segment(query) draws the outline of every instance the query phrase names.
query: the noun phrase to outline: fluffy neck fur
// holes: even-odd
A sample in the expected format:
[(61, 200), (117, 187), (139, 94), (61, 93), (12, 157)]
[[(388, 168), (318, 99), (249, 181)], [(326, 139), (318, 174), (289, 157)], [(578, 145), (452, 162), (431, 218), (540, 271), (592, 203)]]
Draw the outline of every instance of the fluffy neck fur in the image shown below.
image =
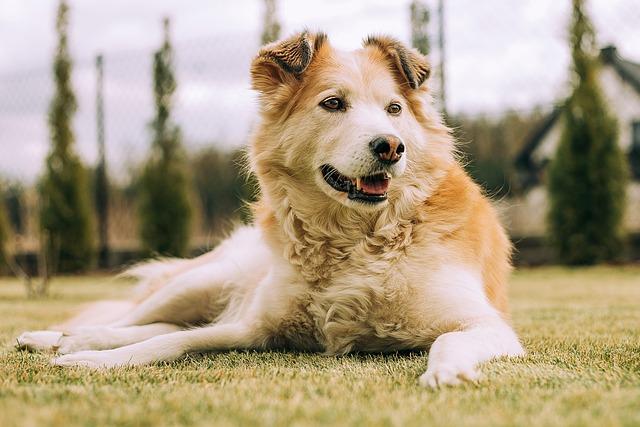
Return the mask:
[[(351, 257), (370, 259), (371, 255), (385, 256), (385, 262), (397, 258), (411, 242), (413, 227), (420, 222), (420, 207), (437, 188), (447, 169), (446, 164), (454, 162), (450, 147), (454, 144), (448, 129), (438, 120), (422, 123), (433, 145), (447, 148), (446, 155), (437, 156), (420, 153), (408, 166), (404, 175), (393, 180), (389, 201), (385, 207), (377, 210), (360, 210), (347, 207), (332, 199), (309, 182), (303, 182), (282, 164), (279, 157), (267, 149), (252, 157), (252, 164), (258, 175), (262, 194), (262, 198), (256, 211), (257, 223), (262, 226), (265, 235), (271, 235), (270, 241), (274, 249), (298, 269), (306, 281), (313, 284), (321, 284), (329, 279), (343, 261)], [(254, 140), (277, 137), (268, 131), (269, 127), (265, 122), (254, 136)]]

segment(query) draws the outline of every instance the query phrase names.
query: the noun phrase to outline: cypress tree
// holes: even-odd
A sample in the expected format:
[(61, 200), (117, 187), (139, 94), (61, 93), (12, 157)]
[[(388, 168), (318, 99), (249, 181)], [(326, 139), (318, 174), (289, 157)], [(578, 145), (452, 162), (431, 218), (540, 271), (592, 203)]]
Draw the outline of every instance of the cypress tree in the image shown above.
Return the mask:
[(413, 0), (410, 6), (411, 34), (413, 47), (415, 48), (424, 55), (428, 55), (430, 52), (430, 42), (428, 30), (430, 18), (430, 13), (428, 7), (420, 0)]
[(627, 172), (625, 159), (619, 147), (616, 120), (609, 112), (598, 84), (598, 65), (596, 54), (595, 32), (586, 13), (584, 0), (573, 0), (573, 9), (570, 36), (573, 65), (573, 91), (566, 103), (562, 119), (564, 126), (556, 156), (550, 165), (548, 187), (550, 198), (549, 226), (550, 236), (558, 252), (560, 261), (571, 265), (592, 264), (619, 258), (623, 247), (623, 234), (621, 225), (624, 213)]
[(110, 255), (108, 234), (109, 228), (109, 182), (107, 171), (104, 116), (104, 99), (103, 95), (104, 85), (103, 55), (96, 56), (96, 72), (97, 76), (96, 87), (96, 115), (97, 131), (98, 153), (98, 163), (95, 171), (94, 182), (94, 188), (95, 206), (98, 223), (98, 255), (98, 264), (100, 268), (108, 267)]
[(51, 146), (46, 162), (46, 172), (40, 183), (40, 223), (43, 236), (43, 251), (48, 261), (48, 270), (67, 272), (83, 270), (90, 266), (93, 256), (91, 209), (87, 172), (74, 150), (74, 133), (72, 127), (72, 120), (77, 108), (76, 100), (71, 84), (72, 61), (69, 54), (67, 37), (69, 8), (65, 1), (61, 1), (58, 9), (56, 25), (58, 43), (53, 65), (55, 92), (49, 108), (48, 118)]
[(2, 197), (2, 192), (0, 187), (0, 274), (7, 272), (8, 251), (7, 247), (9, 238), (9, 225), (5, 209), (4, 197)]
[(276, 40), (280, 37), (280, 33), (281, 27), (277, 19), (276, 12), (277, 7), (276, 0), (264, 0), (265, 8), (263, 19), (263, 31), (261, 36), (261, 40), (262, 44), (267, 44)]
[(154, 96), (156, 107), (156, 115), (151, 124), (153, 138), (150, 156), (143, 170), (140, 182), (140, 201), (139, 212), (143, 245), (147, 251), (164, 255), (179, 256), (185, 255), (188, 245), (192, 212), (188, 191), (189, 185), (186, 163), (186, 157), (182, 147), (180, 129), (171, 119), (171, 110), (174, 93), (176, 89), (176, 82), (173, 71), (173, 53), (169, 38), (169, 20), (164, 20), (164, 41), (160, 49), (155, 53), (153, 66), (154, 88)]

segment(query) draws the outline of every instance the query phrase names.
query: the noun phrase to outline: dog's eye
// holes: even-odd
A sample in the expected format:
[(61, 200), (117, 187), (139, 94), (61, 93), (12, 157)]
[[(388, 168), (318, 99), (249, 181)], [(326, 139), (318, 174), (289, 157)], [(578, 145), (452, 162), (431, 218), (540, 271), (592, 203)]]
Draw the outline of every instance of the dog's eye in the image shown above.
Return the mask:
[(399, 115), (402, 109), (401, 105), (397, 103), (392, 103), (387, 107), (386, 111), (390, 114), (393, 115)]
[(345, 104), (343, 100), (337, 97), (329, 97), (322, 101), (320, 105), (327, 110), (334, 111), (344, 110), (345, 108)]

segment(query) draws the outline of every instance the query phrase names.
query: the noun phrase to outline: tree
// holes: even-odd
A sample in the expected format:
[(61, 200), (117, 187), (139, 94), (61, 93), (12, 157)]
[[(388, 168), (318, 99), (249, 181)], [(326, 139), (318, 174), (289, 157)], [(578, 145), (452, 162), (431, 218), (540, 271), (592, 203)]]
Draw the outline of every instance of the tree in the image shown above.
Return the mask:
[(430, 52), (430, 42), (428, 30), (429, 29), (430, 13), (428, 7), (420, 0), (413, 0), (410, 6), (411, 32), (412, 44), (418, 51), (424, 55), (428, 55)]
[(195, 189), (202, 207), (204, 222), (208, 229), (216, 229), (222, 221), (228, 220), (230, 216), (237, 214), (240, 204), (234, 190), (234, 182), (238, 171), (234, 166), (230, 154), (222, 152), (214, 148), (208, 148), (195, 154), (191, 161), (191, 169), (193, 173)]
[(265, 8), (263, 19), (263, 31), (261, 36), (261, 40), (262, 44), (267, 44), (272, 42), (276, 40), (280, 37), (280, 32), (281, 28), (279, 23), (277, 19), (276, 12), (277, 7), (276, 0), (264, 0)]
[(190, 168), (193, 172), (195, 190), (199, 199), (205, 225), (209, 230), (216, 230), (222, 224), (228, 224), (230, 220), (235, 220), (239, 219), (245, 222), (249, 219), (249, 211), (247, 203), (255, 201), (258, 189), (254, 175), (247, 175), (246, 157), (242, 149), (229, 153), (213, 148), (207, 148), (195, 154), (190, 160)]
[(508, 111), (497, 117), (481, 116), (472, 116), (461, 114), (448, 116), (448, 122), (452, 128), (457, 141), (461, 142), (459, 149), (466, 170), (474, 179), (492, 197), (502, 197), (515, 194), (521, 191), (517, 172), (514, 166), (514, 158), (525, 142), (525, 138), (533, 129), (537, 128), (544, 117), (539, 109), (535, 109), (531, 112), (523, 113)]
[[(0, 275), (8, 270), (7, 269), (9, 259), (8, 248), (7, 248), (9, 237), (9, 224), (6, 213), (5, 209), (4, 198), (0, 196)], [(2, 195), (1, 187), (0, 189), (0, 195)]]
[(594, 29), (585, 12), (585, 0), (574, 0), (570, 36), (573, 65), (573, 91), (564, 108), (563, 119), (564, 126), (556, 156), (550, 165), (548, 187), (550, 197), (549, 228), (551, 239), (557, 249), (561, 261), (568, 264), (592, 264), (619, 258), (623, 247), (622, 221), (624, 211), (627, 173), (625, 159), (619, 147), (616, 122), (608, 110), (597, 82), (596, 42)]
[(74, 151), (74, 133), (72, 127), (72, 120), (77, 108), (76, 100), (71, 84), (72, 63), (68, 49), (67, 33), (69, 9), (65, 1), (61, 1), (58, 9), (56, 25), (58, 41), (53, 67), (55, 86), (54, 96), (50, 104), (48, 118), (51, 146), (46, 162), (46, 172), (39, 185), (40, 199), (40, 222), (42, 233), (43, 252), (47, 260), (49, 271), (73, 272), (86, 269), (92, 263), (93, 247), (90, 194), (88, 186), (87, 172)]
[(18, 182), (10, 182), (5, 190), (4, 202), (5, 202), (7, 216), (11, 229), (17, 234), (25, 234), (27, 226), (27, 216), (24, 205), (25, 193), (24, 187)]
[(104, 117), (104, 104), (103, 91), (104, 87), (103, 78), (103, 56), (99, 54), (96, 58), (96, 115), (97, 131), (98, 153), (98, 163), (95, 171), (94, 184), (95, 207), (98, 221), (99, 261), (98, 263), (99, 267), (104, 268), (109, 266), (109, 241), (108, 237), (109, 225), (108, 221), (109, 217), (109, 183), (107, 172)]
[(189, 195), (189, 177), (187, 171), (186, 157), (182, 148), (180, 128), (172, 122), (171, 111), (173, 96), (176, 89), (176, 82), (173, 71), (173, 53), (169, 38), (169, 20), (164, 19), (164, 41), (160, 49), (155, 53), (153, 66), (154, 86), (154, 96), (156, 107), (156, 115), (151, 124), (153, 138), (150, 156), (142, 172), (139, 185), (140, 195), (139, 213), (140, 217), (141, 237), (146, 250), (164, 255), (183, 256), (187, 250), (191, 223), (192, 211)]

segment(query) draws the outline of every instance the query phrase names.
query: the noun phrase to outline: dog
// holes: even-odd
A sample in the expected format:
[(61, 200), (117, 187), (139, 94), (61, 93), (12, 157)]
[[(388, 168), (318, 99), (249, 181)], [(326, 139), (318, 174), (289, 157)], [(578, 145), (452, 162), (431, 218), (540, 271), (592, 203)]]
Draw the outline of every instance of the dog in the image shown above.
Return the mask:
[(128, 274), (139, 278), (142, 295), (130, 302), (100, 302), (53, 331), (26, 332), (17, 339), (21, 348), (58, 351), (51, 363), (65, 367), (82, 366), (98, 369), (175, 360), (187, 353), (247, 349), (287, 349), (341, 355), (352, 352), (393, 352), (405, 350), (429, 350), (427, 369), (418, 382), (431, 388), (479, 379), (478, 364), (493, 358), (524, 355), (523, 348), (509, 322), (507, 295), (511, 245), (488, 199), (464, 171), (457, 158), (453, 137), (434, 108), (426, 83), (431, 69), (425, 57), (389, 36), (369, 36), (361, 49), (349, 53), (332, 48), (325, 34), (306, 31), (262, 48), (251, 64), (252, 87), (259, 94), (260, 118), (249, 143), (250, 166), (260, 183), (261, 199), (253, 205), (254, 226), (240, 228), (214, 250), (191, 260), (157, 260), (135, 267)]

